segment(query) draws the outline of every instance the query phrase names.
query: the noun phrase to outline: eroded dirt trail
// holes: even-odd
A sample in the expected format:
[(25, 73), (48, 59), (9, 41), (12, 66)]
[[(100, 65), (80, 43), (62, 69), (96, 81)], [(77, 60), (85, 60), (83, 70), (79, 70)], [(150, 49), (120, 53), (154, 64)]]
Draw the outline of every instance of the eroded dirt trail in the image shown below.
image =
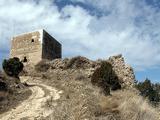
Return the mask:
[[(26, 82), (34, 86), (30, 87), (32, 94), (28, 99), (24, 101), (18, 106), (16, 108), (9, 111), (1, 115), (0, 114), (0, 119), (3, 120), (17, 120), (24, 119), (31, 120), (38, 119), (42, 117), (46, 117), (50, 115), (52, 112), (52, 111), (44, 107), (42, 107), (46, 104), (47, 100), (51, 99), (51, 97), (53, 101), (56, 100), (60, 98), (60, 93), (63, 91), (57, 91), (55, 88), (48, 86), (36, 81), (36, 84), (35, 82), (31, 82), (30, 77), (24, 77), (20, 78), (24, 81), (28, 81)], [(55, 101), (55, 105), (56, 105), (56, 101)]]

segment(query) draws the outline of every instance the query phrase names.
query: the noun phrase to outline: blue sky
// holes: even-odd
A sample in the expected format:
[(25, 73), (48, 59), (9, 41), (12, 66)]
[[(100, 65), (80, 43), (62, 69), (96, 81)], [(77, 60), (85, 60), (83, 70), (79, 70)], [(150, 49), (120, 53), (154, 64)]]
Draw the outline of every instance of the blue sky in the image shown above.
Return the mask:
[(6, 0), (1, 0), (0, 7), (0, 52), (0, 63), (5, 58), (9, 56), (10, 45), (11, 37), (16, 34), (20, 34), (21, 33), (43, 28), (47, 30), (54, 37), (63, 44), (63, 57), (71, 57), (79, 55), (85, 56), (89, 58), (94, 60), (99, 58), (106, 59), (110, 56), (122, 53), (127, 63), (131, 65), (134, 69), (138, 80), (143, 80), (147, 77), (156, 83), (160, 81), (160, 36), (160, 0)]

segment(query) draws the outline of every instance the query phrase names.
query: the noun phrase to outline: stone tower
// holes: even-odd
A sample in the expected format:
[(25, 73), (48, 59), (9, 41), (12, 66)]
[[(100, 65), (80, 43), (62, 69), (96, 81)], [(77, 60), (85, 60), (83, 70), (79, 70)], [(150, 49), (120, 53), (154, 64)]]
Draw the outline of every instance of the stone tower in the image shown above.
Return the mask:
[(52, 60), (56, 58), (61, 58), (62, 54), (61, 53), (61, 44), (44, 30), (39, 30), (37, 31), (26, 33), (19, 35), (13, 37), (12, 40), (11, 46), (10, 57), (17, 57), (23, 62), (35, 64), (44, 59)]

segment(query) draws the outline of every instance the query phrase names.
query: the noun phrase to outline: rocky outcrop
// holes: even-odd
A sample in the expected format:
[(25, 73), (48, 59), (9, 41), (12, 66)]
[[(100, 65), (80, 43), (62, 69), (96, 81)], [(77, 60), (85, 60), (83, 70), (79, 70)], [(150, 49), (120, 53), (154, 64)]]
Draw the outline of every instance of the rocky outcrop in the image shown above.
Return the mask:
[(56, 59), (50, 62), (51, 68), (54, 69), (86, 69), (93, 68), (97, 65), (95, 63), (97, 62), (93, 61), (92, 61), (86, 58), (87, 57), (78, 56), (76, 57), (74, 57), (70, 59), (66, 58), (62, 60), (63, 59)]
[(113, 68), (113, 69), (118, 77), (122, 85), (122, 87), (131, 87), (133, 86), (135, 81), (135, 77), (134, 72), (132, 67), (126, 64), (125, 63), (123, 56), (121, 54), (119, 55), (110, 57), (107, 61), (111, 63)]
[[(68, 70), (75, 71), (81, 69), (82, 69), (83, 73), (84, 74), (90, 78), (94, 72), (98, 67), (100, 67), (102, 61), (106, 61), (110, 63), (112, 66), (116, 76), (117, 76), (121, 83), (122, 87), (129, 87), (129, 88), (133, 86), (135, 81), (135, 77), (134, 72), (131, 66), (130, 66), (126, 64), (122, 55), (117, 55), (115, 56), (111, 56), (109, 59), (105, 60), (101, 60), (93, 61), (88, 59), (88, 58), (80, 56), (75, 57), (68, 59), (70, 58), (60, 59), (56, 59), (52, 61), (43, 61), (42, 64), (43, 62), (42, 66), (50, 66), (45, 70), (47, 73), (47, 70), (51, 71), (54, 70), (58, 70), (63, 71)], [(32, 72), (33, 74), (34, 70), (34, 68)]]
[(66, 65), (66, 68), (70, 68), (75, 69), (80, 68), (85, 69), (94, 67), (93, 61), (90, 60), (84, 57), (78, 56), (76, 57), (74, 57), (70, 59)]
[[(53, 60), (51, 64), (53, 69), (54, 68), (59, 69), (59, 68), (64, 69), (84, 69), (85, 73), (89, 76), (87, 77), (91, 77), (94, 72), (100, 65), (103, 60), (92, 61), (84, 57), (78, 56), (70, 59), (63, 59), (65, 60), (57, 59)], [(135, 81), (135, 77), (134, 72), (132, 67), (126, 64), (124, 59), (122, 55), (121, 54), (119, 55), (109, 57), (109, 59), (104, 61), (107, 61), (112, 65), (113, 69), (113, 70), (119, 79), (122, 85), (122, 87), (131, 87), (133, 86)]]
[(61, 60), (63, 59), (56, 59), (50, 62), (51, 68), (52, 69), (64, 69), (66, 64), (68, 63), (69, 59), (67, 58), (65, 59)]

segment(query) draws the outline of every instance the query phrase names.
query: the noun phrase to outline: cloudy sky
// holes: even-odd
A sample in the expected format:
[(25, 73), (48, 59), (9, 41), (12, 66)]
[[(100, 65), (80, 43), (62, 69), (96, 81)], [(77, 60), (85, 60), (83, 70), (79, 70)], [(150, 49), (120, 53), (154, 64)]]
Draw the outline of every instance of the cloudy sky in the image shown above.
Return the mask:
[(20, 33), (32, 31), (43, 28), (59, 41), (63, 44), (63, 57), (70, 57), (80, 55), (85, 56), (91, 59), (96, 59), (100, 58), (105, 59), (110, 56), (122, 53), (127, 63), (133, 66), (138, 80), (142, 80), (147, 77), (156, 82), (160, 81), (160, 0), (0, 0), (0, 64), (4, 58), (8, 57), (10, 48), (10, 40), (12, 36)]

